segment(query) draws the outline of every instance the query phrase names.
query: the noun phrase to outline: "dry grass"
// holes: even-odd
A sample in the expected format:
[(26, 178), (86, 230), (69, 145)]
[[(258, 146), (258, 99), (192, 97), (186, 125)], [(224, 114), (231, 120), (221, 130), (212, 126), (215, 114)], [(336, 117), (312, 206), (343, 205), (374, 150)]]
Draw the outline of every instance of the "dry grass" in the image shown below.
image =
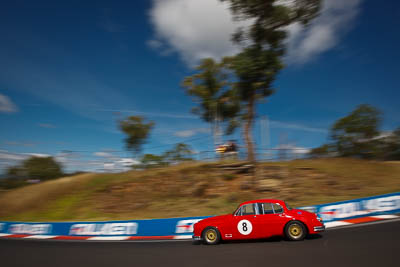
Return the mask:
[(142, 171), (133, 171), (117, 174), (86, 174), (33, 185), (0, 194), (0, 219), (5, 220), (49, 221), (68, 220), (101, 220), (134, 219), (211, 215), (231, 212), (241, 201), (259, 198), (279, 198), (287, 200), (294, 206), (316, 204), (400, 191), (400, 164), (348, 159), (323, 159), (319, 160), (302, 160), (287, 162), (260, 164), (257, 173), (257, 178), (255, 182), (251, 175), (218, 169), (215, 164), (188, 163), (167, 168)]
[(93, 174), (83, 174), (72, 177), (68, 177), (33, 185), (20, 188), (7, 192), (3, 192), (0, 196), (0, 201), (2, 208), (0, 211), (0, 217), (8, 216), (11, 214), (17, 214), (29, 211), (40, 209), (41, 207), (72, 193), (93, 178)]

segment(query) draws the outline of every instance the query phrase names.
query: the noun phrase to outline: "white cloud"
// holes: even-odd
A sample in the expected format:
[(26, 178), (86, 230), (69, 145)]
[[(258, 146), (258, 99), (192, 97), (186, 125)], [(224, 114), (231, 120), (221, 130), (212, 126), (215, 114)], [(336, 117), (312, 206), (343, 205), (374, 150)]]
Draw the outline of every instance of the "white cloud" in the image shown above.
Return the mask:
[(25, 155), (36, 157), (44, 158), (49, 157), (50, 157), (52, 156), (48, 154), (36, 153), (25, 153)]
[(200, 133), (208, 133), (211, 131), (207, 128), (197, 128), (199, 129), (184, 130), (175, 132), (174, 134), (175, 136), (185, 138), (193, 136)]
[(113, 155), (107, 152), (95, 152), (94, 155), (100, 157), (104, 157), (109, 158), (107, 157), (112, 157)]
[(310, 132), (322, 133), (324, 134), (328, 133), (328, 130), (327, 129), (311, 127), (304, 125), (294, 123), (290, 123), (278, 121), (271, 120), (270, 122), (272, 128), (283, 128), (287, 129), (300, 130)]
[(9, 113), (13, 113), (18, 111), (18, 109), (16, 105), (6, 96), (2, 94), (0, 94), (0, 112)]
[[(131, 170), (131, 166), (139, 163), (138, 161), (131, 158), (127, 158), (117, 155), (117, 152), (97, 152), (90, 155), (83, 152), (64, 151), (54, 155), (54, 159), (62, 165), (65, 172), (85, 171), (88, 172), (122, 172)], [(0, 150), (0, 173), (5, 171), (8, 167), (17, 165), (32, 156), (39, 157), (49, 157), (53, 155), (41, 153), (18, 153), (5, 150)], [(93, 156), (101, 157), (99, 158), (93, 158)]]
[(121, 165), (126, 167), (139, 164), (139, 161), (129, 158), (121, 158), (121, 159), (116, 162), (120, 164), (121, 164)]
[(185, 62), (191, 65), (195, 64), (199, 60), (206, 57), (220, 58), (224, 56), (232, 55), (238, 51), (230, 41), (231, 37), (238, 25), (243, 25), (243, 22), (239, 24), (234, 22), (226, 4), (223, 4), (216, 0), (153, 0), (153, 7), (150, 12), (150, 19), (155, 29), (156, 35), (154, 39), (148, 42), (148, 44), (157, 44), (158, 48), (163, 48), (167, 46), (180, 54)]
[(291, 152), (292, 153), (300, 155), (304, 154), (308, 154), (311, 150), (309, 148), (299, 147), (292, 144), (285, 144), (277, 146), (273, 149), (284, 150), (290, 150)]
[(308, 28), (305, 28), (297, 24), (289, 26), (289, 33), (288, 45), (289, 49), (288, 58), (289, 63), (305, 63), (318, 55), (335, 47), (339, 42), (341, 37), (353, 27), (355, 19), (360, 10), (360, 5), (363, 0), (325, 0), (323, 4), (320, 16), (316, 18)]
[(18, 161), (26, 159), (26, 156), (15, 153), (9, 152), (5, 150), (1, 150), (0, 153), (0, 160), (5, 161)]
[[(192, 66), (205, 57), (219, 58), (235, 54), (239, 50), (230, 41), (232, 34), (238, 26), (246, 26), (250, 22), (234, 22), (227, 4), (223, 4), (216, 0), (153, 0), (153, 7), (150, 12), (150, 18), (155, 30), (155, 38), (147, 42), (154, 49), (164, 50), (171, 49), (179, 53), (183, 60), (188, 64)], [(344, 33), (351, 29), (354, 19), (359, 11), (361, 0), (326, 0), (323, 5), (321, 14), (307, 29), (297, 24), (289, 26), (288, 51), (287, 62), (292, 63), (303, 63), (336, 46)], [(285, 2), (291, 3), (290, 0)]]

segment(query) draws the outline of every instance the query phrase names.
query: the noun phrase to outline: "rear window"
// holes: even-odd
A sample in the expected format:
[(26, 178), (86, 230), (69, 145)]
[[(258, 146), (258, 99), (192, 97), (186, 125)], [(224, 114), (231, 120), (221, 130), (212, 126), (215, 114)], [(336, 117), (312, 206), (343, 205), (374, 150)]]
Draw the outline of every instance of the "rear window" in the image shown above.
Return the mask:
[(290, 210), (293, 208), (286, 202), (285, 201), (286, 208), (289, 210)]
[(281, 205), (277, 204), (273, 204), (273, 208), (275, 213), (283, 213), (283, 209)]

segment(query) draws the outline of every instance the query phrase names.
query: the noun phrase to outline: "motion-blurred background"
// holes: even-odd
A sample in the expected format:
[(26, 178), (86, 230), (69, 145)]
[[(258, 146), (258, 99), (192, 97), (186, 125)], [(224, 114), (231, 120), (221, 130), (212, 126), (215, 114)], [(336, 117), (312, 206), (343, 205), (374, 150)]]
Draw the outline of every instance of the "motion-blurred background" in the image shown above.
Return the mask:
[(75, 220), (149, 218), (208, 215), (232, 211), (240, 201), (262, 197), (287, 199), (293, 206), (315, 204), (400, 191), (400, 168), (399, 49), (400, 4), (394, 0), (382, 2), (369, 0), (282, 0), (278, 1), (204, 0), (140, 0), (134, 1), (17, 1), (3, 3), (0, 14), (0, 218), (6, 220)]

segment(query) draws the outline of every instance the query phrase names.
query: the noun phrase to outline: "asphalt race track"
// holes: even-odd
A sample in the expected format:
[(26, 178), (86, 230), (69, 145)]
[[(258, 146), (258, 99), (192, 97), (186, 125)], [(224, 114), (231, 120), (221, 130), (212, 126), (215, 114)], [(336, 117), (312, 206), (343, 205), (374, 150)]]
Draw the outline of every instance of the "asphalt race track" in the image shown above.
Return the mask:
[(382, 223), (365, 225), (354, 227), (328, 230), (321, 235), (301, 242), (291, 242), (278, 239), (263, 240), (250, 242), (236, 242), (224, 243), (216, 246), (194, 245), (189, 241), (149, 242), (108, 242), (62, 241), (16, 240), (4, 239), (0, 240), (0, 267), (14, 266), (67, 267), (91, 266), (189, 266), (304, 266), (400, 266), (400, 220)]

